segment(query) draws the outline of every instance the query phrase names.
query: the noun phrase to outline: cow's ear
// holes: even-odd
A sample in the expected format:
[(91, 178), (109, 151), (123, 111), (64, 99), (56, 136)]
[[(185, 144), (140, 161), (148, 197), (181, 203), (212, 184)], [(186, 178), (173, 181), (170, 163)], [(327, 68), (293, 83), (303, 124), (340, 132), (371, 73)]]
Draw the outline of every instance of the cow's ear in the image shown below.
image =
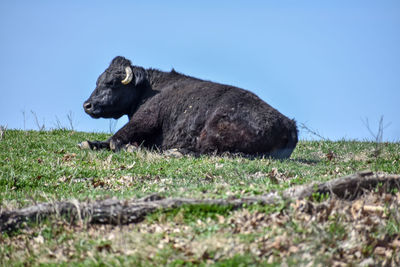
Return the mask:
[(146, 77), (145, 75), (145, 71), (141, 68), (133, 68), (133, 72), (135, 79), (135, 86), (139, 85), (139, 84), (143, 83)]

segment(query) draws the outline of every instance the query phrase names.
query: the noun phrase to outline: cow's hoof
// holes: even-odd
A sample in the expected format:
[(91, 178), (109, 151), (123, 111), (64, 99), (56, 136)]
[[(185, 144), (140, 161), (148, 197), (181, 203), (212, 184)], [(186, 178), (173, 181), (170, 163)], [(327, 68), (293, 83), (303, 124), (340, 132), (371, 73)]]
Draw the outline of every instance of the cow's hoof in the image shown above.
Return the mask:
[(171, 149), (164, 151), (164, 153), (163, 154), (168, 157), (179, 158), (183, 157), (183, 155), (178, 149), (174, 148), (175, 149)]
[(114, 140), (110, 140), (109, 145), (109, 147), (112, 151), (117, 152), (121, 150), (122, 149), (124, 149), (124, 144), (118, 139)]
[(88, 141), (84, 141), (80, 143), (78, 143), (78, 147), (81, 149), (91, 149), (90, 145)]
[(130, 153), (132, 153), (138, 150), (138, 147), (130, 144), (128, 144), (125, 146), (125, 150)]
[(112, 151), (116, 151), (117, 147), (115, 142), (112, 140), (110, 142), (110, 148)]

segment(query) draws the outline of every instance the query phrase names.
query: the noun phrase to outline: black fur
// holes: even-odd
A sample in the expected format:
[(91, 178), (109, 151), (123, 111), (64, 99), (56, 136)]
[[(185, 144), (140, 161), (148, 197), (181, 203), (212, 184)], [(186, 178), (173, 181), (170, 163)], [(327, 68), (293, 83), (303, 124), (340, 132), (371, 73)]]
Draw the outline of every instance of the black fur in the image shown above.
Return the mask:
[[(277, 158), (289, 158), (298, 141), (296, 122), (286, 117), (263, 101), (251, 92), (235, 87), (202, 80), (181, 74), (175, 71), (165, 72), (153, 69), (145, 69), (132, 65), (130, 61), (122, 57), (115, 57), (105, 72), (98, 79), (96, 88), (84, 105), (85, 112), (95, 118), (118, 118), (124, 115), (128, 115), (130, 121), (108, 140), (104, 142), (90, 142), (92, 148), (110, 148), (117, 151), (128, 144), (142, 144), (146, 147), (156, 147), (163, 150), (175, 148), (196, 154), (201, 154), (231, 152), (259, 156), (271, 156)], [(125, 66), (130, 66), (134, 74), (133, 81), (125, 86), (121, 82), (125, 77)]]

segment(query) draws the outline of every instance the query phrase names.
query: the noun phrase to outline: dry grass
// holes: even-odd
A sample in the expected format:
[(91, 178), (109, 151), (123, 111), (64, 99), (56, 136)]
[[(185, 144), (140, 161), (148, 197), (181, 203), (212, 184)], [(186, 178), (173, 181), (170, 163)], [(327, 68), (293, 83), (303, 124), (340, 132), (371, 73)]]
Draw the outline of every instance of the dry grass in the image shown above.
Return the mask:
[[(94, 263), (100, 261), (111, 262), (115, 259), (136, 260), (154, 264), (171, 264), (179, 260), (194, 263), (206, 262), (210, 264), (223, 260), (231, 259), (236, 255), (248, 255), (254, 262), (277, 263), (288, 263), (314, 266), (320, 263), (332, 266), (345, 266), (349, 263), (357, 264), (390, 265), (394, 266), (400, 262), (400, 193), (392, 194), (380, 192), (372, 192), (353, 202), (333, 198), (320, 202), (301, 200), (287, 204), (278, 211), (266, 212), (261, 207), (236, 211), (211, 217), (187, 220), (182, 211), (169, 217), (162, 216), (136, 225), (120, 226), (90, 226), (83, 224), (73, 225), (59, 219), (53, 228), (48, 224), (38, 226), (1, 240), (10, 251), (8, 255), (3, 252), (3, 260), (25, 261), (34, 255), (36, 263), (77, 261), (88, 260)], [(164, 255), (166, 259), (160, 259), (160, 255)]]

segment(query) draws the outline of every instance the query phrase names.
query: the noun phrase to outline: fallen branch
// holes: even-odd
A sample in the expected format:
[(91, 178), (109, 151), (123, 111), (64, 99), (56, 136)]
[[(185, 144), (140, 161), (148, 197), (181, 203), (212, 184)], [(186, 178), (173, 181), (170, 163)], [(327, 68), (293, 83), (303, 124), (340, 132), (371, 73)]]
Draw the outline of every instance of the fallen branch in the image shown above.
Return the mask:
[(362, 172), (351, 175), (326, 182), (317, 184), (315, 183), (288, 189), (280, 193), (275, 192), (260, 196), (246, 197), (238, 199), (207, 199), (201, 200), (182, 198), (163, 198), (156, 194), (151, 195), (144, 198), (127, 200), (108, 199), (94, 202), (65, 201), (50, 203), (43, 203), (24, 208), (17, 210), (5, 211), (1, 211), (0, 216), (0, 232), (7, 231), (19, 228), (25, 222), (34, 221), (38, 222), (53, 215), (66, 217), (72, 220), (79, 220), (84, 221), (90, 224), (112, 224), (116, 225), (121, 224), (135, 223), (144, 219), (146, 215), (160, 209), (166, 209), (179, 207), (183, 205), (196, 205), (200, 204), (213, 205), (229, 205), (235, 208), (241, 207), (245, 204), (250, 204), (259, 203), (264, 205), (269, 204), (273, 204), (283, 200), (295, 200), (310, 197), (316, 193), (334, 195), (340, 198), (354, 199), (361, 195), (364, 191), (373, 189), (380, 185), (384, 186), (386, 189), (395, 188), (400, 188), (400, 175), (393, 175), (375, 174), (371, 172)]

